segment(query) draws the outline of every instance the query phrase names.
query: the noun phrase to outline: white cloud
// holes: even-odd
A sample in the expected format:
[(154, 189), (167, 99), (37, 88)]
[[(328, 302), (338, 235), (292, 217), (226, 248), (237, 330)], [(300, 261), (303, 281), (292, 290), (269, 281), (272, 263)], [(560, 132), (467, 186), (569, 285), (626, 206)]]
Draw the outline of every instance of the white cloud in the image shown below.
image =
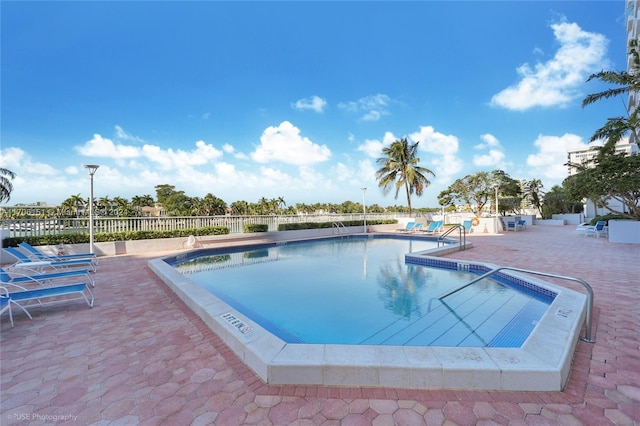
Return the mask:
[(361, 120), (366, 121), (377, 121), (383, 116), (390, 114), (388, 107), (391, 101), (389, 96), (382, 94), (378, 94), (361, 98), (356, 101), (352, 101), (340, 103), (338, 107), (352, 113), (362, 114)]
[(137, 147), (114, 143), (111, 139), (104, 138), (99, 134), (94, 134), (92, 139), (88, 141), (83, 145), (74, 147), (75, 150), (81, 155), (89, 157), (104, 157), (117, 159), (134, 158), (141, 156), (141, 150)]
[(300, 99), (293, 104), (292, 105), (293, 108), (301, 111), (308, 110), (312, 110), (319, 113), (323, 112), (327, 104), (326, 100), (321, 98), (317, 96), (312, 96), (312, 97)]
[(260, 139), (260, 144), (251, 155), (252, 159), (260, 163), (264, 163), (272, 161), (279, 161), (287, 164), (304, 165), (325, 161), (331, 156), (331, 152), (326, 145), (319, 145), (314, 143), (306, 137), (301, 137), (300, 130), (288, 121), (284, 121), (278, 127), (272, 126), (265, 129)]
[(461, 171), (463, 167), (463, 162), (457, 156), (459, 145), (458, 138), (452, 135), (448, 135), (438, 132), (431, 126), (421, 126), (419, 131), (409, 135), (410, 139), (415, 142), (420, 142), (418, 149), (431, 155), (425, 157), (421, 156), (421, 160), (427, 163), (426, 167), (433, 171), (435, 175), (435, 180), (441, 183), (447, 183), (451, 181), (453, 177)]
[(140, 142), (145, 142), (140, 138), (132, 135), (125, 131), (121, 126), (117, 125), (115, 126), (116, 134), (116, 138), (119, 140), (123, 141)]
[(606, 53), (608, 41), (606, 37), (600, 34), (584, 31), (575, 23), (564, 22), (551, 25), (556, 39), (560, 46), (553, 58), (543, 63), (537, 63), (533, 68), (526, 63), (517, 68), (517, 72), (522, 78), (518, 83), (509, 87), (494, 95), (491, 101), (492, 105), (514, 110), (526, 110), (533, 107), (565, 106), (577, 97), (581, 96), (580, 89), (583, 85), (588, 75), (607, 67)]
[(537, 153), (528, 155), (526, 162), (530, 169), (532, 176), (541, 179), (547, 178), (557, 183), (567, 177), (568, 171), (566, 164), (568, 159), (567, 156), (567, 151), (575, 149), (583, 149), (588, 147), (578, 135), (568, 133), (561, 136), (555, 136), (539, 135), (533, 144), (539, 149)]
[(207, 164), (219, 158), (223, 155), (221, 151), (203, 141), (196, 141), (196, 149), (189, 151), (168, 149), (164, 150), (157, 146), (147, 144), (142, 147), (142, 152), (145, 158), (160, 165), (164, 170), (180, 170), (189, 167)]
[(476, 149), (483, 149), (487, 147), (500, 147), (500, 142), (494, 135), (487, 133), (480, 136), (480, 137), (483, 141), (484, 142), (473, 147)]
[(506, 168), (504, 152), (500, 149), (501, 145), (499, 140), (492, 134), (487, 133), (480, 136), (483, 141), (484, 142), (473, 147), (478, 150), (489, 149), (488, 153), (474, 155), (473, 160), (473, 164), (480, 167), (494, 167), (502, 169)]
[(420, 142), (419, 147), (422, 150), (432, 154), (441, 155), (451, 155), (457, 153), (459, 148), (459, 143), (457, 137), (450, 135), (446, 135), (442, 133), (436, 132), (432, 126), (421, 126), (419, 131), (409, 135), (409, 138), (415, 142)]
[[(502, 165), (505, 158), (505, 154), (499, 150), (491, 149), (488, 154), (474, 155), (473, 160), (473, 164), (480, 167), (498, 166)], [(504, 168), (503, 166), (498, 168)]]
[(365, 142), (357, 147), (357, 150), (364, 152), (368, 156), (372, 158), (376, 158), (380, 157), (382, 153), (382, 149), (386, 146), (381, 141), (375, 140), (365, 140)]
[(35, 161), (31, 157), (31, 156), (20, 148), (10, 147), (0, 151), (0, 160), (3, 167), (12, 171), (18, 175), (29, 175), (31, 174), (45, 177), (49, 176), (49, 177), (58, 175), (59, 173), (56, 169), (47, 164)]

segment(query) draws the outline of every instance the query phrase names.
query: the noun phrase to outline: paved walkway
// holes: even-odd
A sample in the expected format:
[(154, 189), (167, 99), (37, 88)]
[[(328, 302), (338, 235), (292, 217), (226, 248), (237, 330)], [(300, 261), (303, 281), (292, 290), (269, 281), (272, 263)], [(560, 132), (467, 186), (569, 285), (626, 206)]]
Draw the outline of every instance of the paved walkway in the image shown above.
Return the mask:
[(476, 248), (447, 256), (579, 277), (589, 282), (595, 290), (595, 344), (579, 342), (568, 384), (564, 392), (502, 392), (451, 390), (439, 391), (383, 388), (359, 388), (308, 386), (266, 386), (145, 266), (148, 259), (162, 253), (145, 256), (119, 256), (100, 259), (95, 288), (96, 304), (92, 310), (80, 302), (33, 309), (33, 322), (18, 311), (15, 316), (15, 328), (11, 329), (5, 313), (1, 321), (1, 424), (146, 425), (381, 425), (480, 425), (485, 424), (640, 425), (640, 246), (611, 244), (607, 240), (574, 235), (572, 227), (535, 226), (523, 232), (498, 235), (479, 234), (469, 236)]

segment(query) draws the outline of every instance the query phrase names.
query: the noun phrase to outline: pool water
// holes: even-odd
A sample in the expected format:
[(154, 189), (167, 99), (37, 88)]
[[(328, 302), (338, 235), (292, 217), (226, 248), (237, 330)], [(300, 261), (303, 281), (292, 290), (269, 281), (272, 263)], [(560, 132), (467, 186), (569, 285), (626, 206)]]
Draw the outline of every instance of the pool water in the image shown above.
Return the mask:
[(407, 263), (404, 255), (431, 249), (437, 245), (434, 240), (415, 238), (368, 238), (364, 236), (322, 240), (203, 251), (198, 256), (174, 262), (173, 266), (195, 282), (287, 343), (419, 346), (520, 347), (550, 304), (551, 299), (530, 291), (521, 291), (513, 286), (487, 279), (468, 287), (441, 300), (439, 296), (476, 278), (477, 274), (471, 271), (446, 269)]

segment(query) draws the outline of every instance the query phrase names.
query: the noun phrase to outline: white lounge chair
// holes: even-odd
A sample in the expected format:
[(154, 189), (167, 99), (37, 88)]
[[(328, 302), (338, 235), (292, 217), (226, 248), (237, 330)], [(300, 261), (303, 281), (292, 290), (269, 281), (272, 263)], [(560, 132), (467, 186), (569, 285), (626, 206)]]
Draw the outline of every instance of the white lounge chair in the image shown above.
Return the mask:
[(597, 221), (596, 225), (586, 227), (586, 231), (585, 235), (589, 236), (590, 235), (596, 236), (596, 238), (599, 238), (599, 236), (607, 236), (608, 234), (608, 230), (606, 226), (606, 221)]

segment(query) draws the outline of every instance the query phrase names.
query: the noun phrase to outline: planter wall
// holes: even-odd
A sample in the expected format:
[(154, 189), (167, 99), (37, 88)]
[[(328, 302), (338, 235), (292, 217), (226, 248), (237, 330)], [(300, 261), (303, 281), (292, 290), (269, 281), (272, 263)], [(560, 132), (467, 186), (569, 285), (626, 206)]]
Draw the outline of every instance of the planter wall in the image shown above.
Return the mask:
[(610, 220), (608, 223), (608, 234), (609, 242), (615, 243), (619, 243), (640, 244), (640, 221), (624, 220)]

